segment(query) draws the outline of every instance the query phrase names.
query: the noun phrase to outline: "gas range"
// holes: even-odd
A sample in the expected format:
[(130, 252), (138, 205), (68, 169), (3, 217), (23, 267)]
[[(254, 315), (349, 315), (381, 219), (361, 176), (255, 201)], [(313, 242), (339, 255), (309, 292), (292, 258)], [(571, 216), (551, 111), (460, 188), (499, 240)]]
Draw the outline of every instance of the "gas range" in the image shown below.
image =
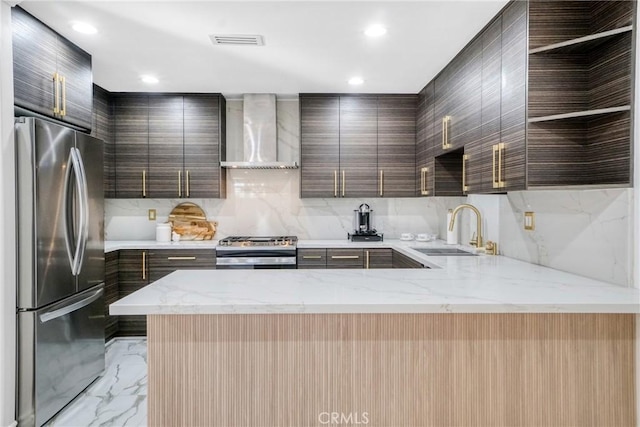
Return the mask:
[(296, 236), (269, 236), (265, 237), (255, 236), (232, 236), (219, 240), (218, 245), (220, 247), (245, 248), (249, 250), (256, 248), (268, 248), (272, 247), (276, 248), (289, 247), (296, 249), (297, 241), (298, 240)]
[(231, 236), (220, 240), (216, 248), (216, 268), (221, 269), (273, 269), (296, 268), (297, 260), (297, 236)]

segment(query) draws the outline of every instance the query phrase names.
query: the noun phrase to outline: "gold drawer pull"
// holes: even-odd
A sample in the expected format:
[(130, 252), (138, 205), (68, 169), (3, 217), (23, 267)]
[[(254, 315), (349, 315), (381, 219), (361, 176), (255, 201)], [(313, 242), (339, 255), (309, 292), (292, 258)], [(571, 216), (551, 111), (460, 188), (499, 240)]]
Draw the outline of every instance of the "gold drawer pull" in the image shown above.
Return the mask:
[(169, 260), (195, 260), (198, 258), (195, 256), (170, 256), (166, 258)]
[(303, 259), (321, 259), (322, 257), (323, 256), (317, 255), (303, 255)]
[(357, 255), (343, 255), (341, 256), (333, 256), (330, 258), (335, 259), (359, 259), (359, 256)]
[(466, 164), (468, 160), (469, 156), (470, 155), (464, 154), (462, 160), (462, 189), (463, 193), (468, 191), (468, 187), (466, 183)]
[(143, 251), (142, 254), (142, 279), (145, 280), (146, 280), (146, 252)]
[(370, 268), (370, 252), (368, 251), (365, 252), (366, 256), (366, 264), (365, 268), (368, 269)]
[(186, 172), (186, 197), (190, 197), (190, 172), (188, 169)]
[(143, 169), (142, 174), (142, 193), (143, 197), (146, 197), (146, 170)]

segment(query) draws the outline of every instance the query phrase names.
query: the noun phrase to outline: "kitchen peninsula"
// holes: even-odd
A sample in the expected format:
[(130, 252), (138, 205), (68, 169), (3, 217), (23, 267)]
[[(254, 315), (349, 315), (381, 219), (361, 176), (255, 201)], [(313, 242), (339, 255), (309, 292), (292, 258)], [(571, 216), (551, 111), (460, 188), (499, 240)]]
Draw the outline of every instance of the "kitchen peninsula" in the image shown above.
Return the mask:
[[(288, 426), (340, 424), (390, 426), (490, 425), (494, 426), (587, 425), (635, 425), (634, 356), (634, 313), (640, 313), (640, 292), (500, 256), (428, 257), (415, 251), (405, 242), (394, 241), (377, 243), (333, 243), (337, 245), (391, 248), (433, 268), (427, 269), (337, 270), (218, 270), (177, 271), (111, 305), (111, 315), (148, 315), (149, 361), (149, 425)], [(299, 241), (299, 248), (327, 247), (331, 242)]]

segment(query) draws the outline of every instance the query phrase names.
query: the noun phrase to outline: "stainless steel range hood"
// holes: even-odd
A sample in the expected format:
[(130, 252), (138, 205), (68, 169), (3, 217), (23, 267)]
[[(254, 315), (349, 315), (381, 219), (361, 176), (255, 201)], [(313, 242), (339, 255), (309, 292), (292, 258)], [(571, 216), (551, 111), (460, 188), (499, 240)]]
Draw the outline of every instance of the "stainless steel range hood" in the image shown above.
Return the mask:
[(293, 169), (298, 167), (297, 162), (286, 162), (278, 160), (277, 137), (276, 98), (275, 94), (243, 94), (243, 122), (244, 126), (243, 137), (243, 161), (221, 161), (221, 167), (232, 168), (255, 169)]

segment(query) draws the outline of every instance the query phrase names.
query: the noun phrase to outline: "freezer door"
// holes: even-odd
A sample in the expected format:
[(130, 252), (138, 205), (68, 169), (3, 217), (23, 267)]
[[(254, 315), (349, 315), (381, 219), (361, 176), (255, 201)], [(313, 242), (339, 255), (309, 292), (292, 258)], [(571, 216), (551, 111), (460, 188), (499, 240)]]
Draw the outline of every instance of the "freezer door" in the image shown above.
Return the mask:
[(103, 175), (103, 141), (81, 133), (76, 133), (76, 146), (81, 160), (86, 192), (83, 196), (87, 211), (83, 246), (84, 250), (80, 257), (78, 267), (79, 271), (78, 278), (78, 290), (87, 289), (105, 281), (104, 228), (104, 198)]
[(72, 273), (69, 245), (73, 245), (73, 214), (75, 207), (74, 202), (65, 191), (65, 181), (72, 180), (67, 187), (75, 188), (73, 178), (67, 172), (72, 150), (75, 144), (75, 132), (71, 129), (33, 118), (20, 118), (16, 120), (15, 130), (17, 161), (17, 187), (18, 279), (18, 308), (37, 308), (62, 299), (76, 292), (76, 280)]
[(59, 411), (96, 379), (105, 367), (104, 308), (104, 286), (100, 285), (39, 310), (18, 313), (19, 340), (18, 357), (18, 421), (21, 426), (40, 426)]

